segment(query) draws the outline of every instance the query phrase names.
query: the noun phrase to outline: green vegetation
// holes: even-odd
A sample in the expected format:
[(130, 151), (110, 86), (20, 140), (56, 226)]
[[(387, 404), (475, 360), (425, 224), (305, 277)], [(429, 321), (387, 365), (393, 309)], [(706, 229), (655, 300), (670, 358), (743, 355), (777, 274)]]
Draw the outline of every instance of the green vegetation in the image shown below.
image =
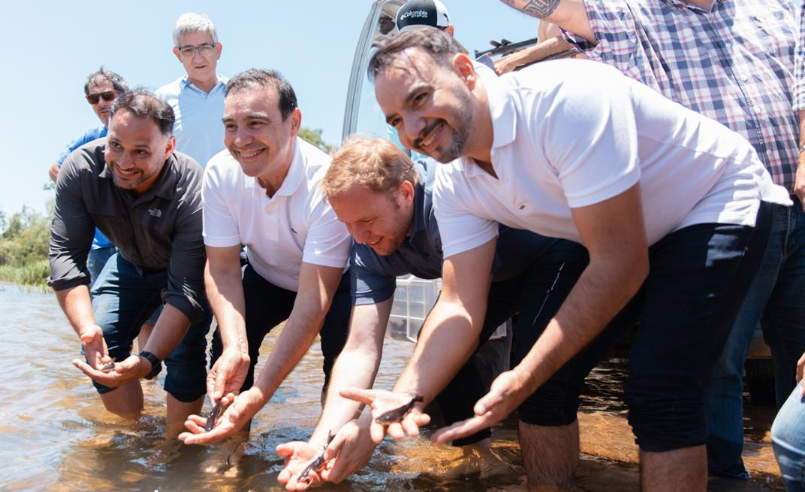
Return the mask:
[(317, 147), (321, 150), (329, 154), (332, 148), (332, 146), (323, 141), (322, 136), (322, 129), (317, 129), (313, 130), (303, 127), (299, 130), (298, 136), (309, 143)]
[(0, 210), (0, 268), (0, 281), (45, 287), (45, 282), (50, 273), (50, 269), (47, 257), (50, 235), (50, 220), (29, 207), (23, 207), (22, 211), (14, 214), (9, 220)]

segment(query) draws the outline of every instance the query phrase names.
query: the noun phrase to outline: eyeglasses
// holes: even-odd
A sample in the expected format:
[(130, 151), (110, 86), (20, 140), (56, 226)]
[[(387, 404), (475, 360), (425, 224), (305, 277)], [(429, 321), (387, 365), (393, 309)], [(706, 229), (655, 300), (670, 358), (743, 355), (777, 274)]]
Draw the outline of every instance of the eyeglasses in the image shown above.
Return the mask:
[(215, 44), (206, 43), (196, 46), (182, 46), (176, 47), (183, 57), (192, 57), (197, 52), (201, 55), (206, 57), (213, 53), (216, 48)]
[(97, 105), (102, 98), (105, 102), (110, 102), (115, 100), (117, 96), (116, 91), (112, 90), (106, 91), (100, 93), (88, 94), (85, 96), (88, 102), (92, 105)]

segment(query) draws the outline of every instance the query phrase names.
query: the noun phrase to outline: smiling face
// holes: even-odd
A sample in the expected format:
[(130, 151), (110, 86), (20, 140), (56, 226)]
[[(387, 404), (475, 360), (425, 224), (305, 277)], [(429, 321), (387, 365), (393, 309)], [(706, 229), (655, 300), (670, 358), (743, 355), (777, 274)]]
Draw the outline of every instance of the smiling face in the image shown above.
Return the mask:
[(160, 132), (156, 122), (149, 118), (140, 118), (128, 111), (123, 110), (116, 113), (110, 120), (105, 155), (106, 164), (113, 175), (114, 184), (122, 189), (131, 190), (138, 194), (144, 193), (155, 183), (167, 159), (174, 150), (175, 140), (172, 136), (164, 135)]
[(411, 149), (430, 156), (443, 163), (449, 162), (465, 154), (473, 127), (475, 99), (470, 89), (456, 70), (440, 66), (421, 48), (411, 48), (402, 53), (397, 59), (375, 77), (375, 89), (376, 97), (390, 125), (397, 129), (401, 143)]
[[(216, 80), (216, 74), (217, 62), (221, 55), (222, 47), (221, 43), (215, 43), (210, 33), (205, 31), (189, 32), (179, 37), (179, 46), (173, 48), (174, 54), (184, 67), (188, 77), (188, 81), (197, 86), (202, 87)], [(180, 48), (194, 48), (198, 48), (193, 50), (192, 54), (184, 54), (180, 52)]]
[(403, 181), (398, 188), (384, 193), (375, 192), (359, 185), (354, 185), (344, 192), (329, 198), (329, 202), (340, 221), (344, 224), (357, 243), (369, 245), (379, 256), (388, 256), (395, 252), (411, 232), (413, 220), (413, 211), (414, 187), (409, 181)]
[(256, 86), (237, 90), (226, 96), (224, 109), (225, 145), (233, 157), (239, 162), (244, 173), (248, 176), (258, 178), (263, 186), (274, 184), (278, 188), (292, 161), (294, 149), (294, 140), (299, 130), (301, 121), (301, 113), (298, 108), (291, 112), (283, 122), (279, 106), (279, 97), (276, 90), (270, 87)]

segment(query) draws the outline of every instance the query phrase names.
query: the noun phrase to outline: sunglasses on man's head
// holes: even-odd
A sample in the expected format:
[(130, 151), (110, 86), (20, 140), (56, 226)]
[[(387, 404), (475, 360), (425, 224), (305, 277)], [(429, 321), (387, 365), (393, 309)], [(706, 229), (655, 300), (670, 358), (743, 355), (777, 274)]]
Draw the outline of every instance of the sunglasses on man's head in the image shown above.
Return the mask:
[(87, 101), (92, 105), (98, 104), (101, 98), (105, 101), (109, 102), (113, 101), (116, 97), (116, 91), (110, 90), (111, 91), (106, 91), (99, 93), (91, 94), (87, 94), (86, 97)]

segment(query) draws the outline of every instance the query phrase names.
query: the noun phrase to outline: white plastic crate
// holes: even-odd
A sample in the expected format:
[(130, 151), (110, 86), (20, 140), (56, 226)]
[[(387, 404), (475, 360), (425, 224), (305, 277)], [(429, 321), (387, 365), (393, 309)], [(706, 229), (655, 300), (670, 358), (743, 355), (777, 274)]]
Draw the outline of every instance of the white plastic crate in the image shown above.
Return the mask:
[[(442, 284), (441, 279), (426, 280), (410, 275), (397, 278), (393, 304), (386, 334), (390, 338), (415, 342), (426, 317), (434, 305), (440, 293)], [(504, 323), (492, 334), (491, 339), (499, 338), (506, 335), (506, 324)]]

